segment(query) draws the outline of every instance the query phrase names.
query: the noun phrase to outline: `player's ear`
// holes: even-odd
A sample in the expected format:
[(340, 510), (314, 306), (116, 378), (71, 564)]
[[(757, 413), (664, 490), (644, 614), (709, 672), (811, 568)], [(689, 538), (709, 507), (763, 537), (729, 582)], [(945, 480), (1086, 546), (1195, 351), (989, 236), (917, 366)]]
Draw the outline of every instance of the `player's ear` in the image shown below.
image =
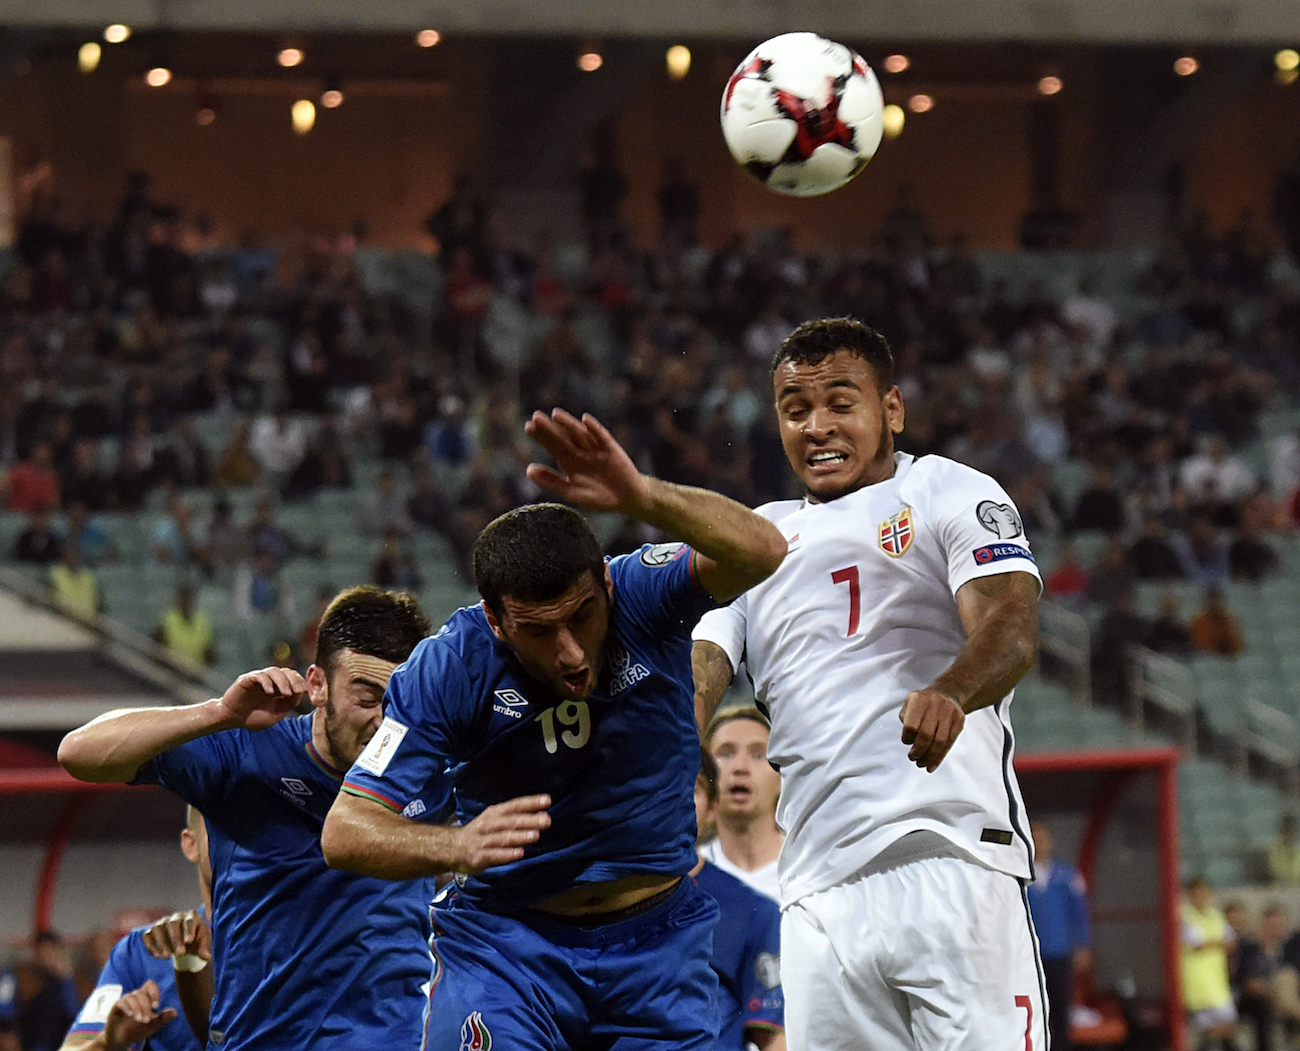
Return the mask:
[(608, 561), (604, 568), (604, 584), (607, 595), (612, 603), (614, 593), (614, 587)]
[(502, 642), (507, 642), (506, 637), (499, 621), (494, 612), (486, 601), (481, 601), (480, 604), (484, 611), (487, 622), (495, 637)]
[(314, 663), (307, 669), (306, 680), (308, 688), (308, 696), (314, 707), (321, 708), (327, 703), (329, 695), (329, 686), (328, 677), (323, 668)]
[(194, 835), (187, 827), (180, 832), (180, 843), (183, 856), (192, 864), (197, 864), (199, 855), (198, 845)]
[(902, 394), (899, 388), (896, 384), (886, 392), (882, 399), (882, 407), (887, 425), (891, 433), (896, 434), (900, 433), (904, 430), (905, 412)]

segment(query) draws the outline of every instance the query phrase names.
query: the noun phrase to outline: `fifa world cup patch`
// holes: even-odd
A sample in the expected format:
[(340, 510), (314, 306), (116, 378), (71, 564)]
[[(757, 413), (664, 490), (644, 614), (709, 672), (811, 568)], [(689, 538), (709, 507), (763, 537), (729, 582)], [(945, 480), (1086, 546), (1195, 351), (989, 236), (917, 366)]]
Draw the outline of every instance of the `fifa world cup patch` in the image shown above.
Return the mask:
[(459, 1051), (489, 1051), (492, 1046), (492, 1038), (480, 1012), (474, 1010), (465, 1020), (461, 1028), (461, 1041)]
[(913, 509), (909, 506), (905, 507), (880, 525), (878, 531), (878, 542), (881, 549), (888, 555), (895, 558), (903, 556), (912, 544), (915, 534)]
[(375, 776), (382, 776), (386, 770), (402, 739), (408, 731), (408, 727), (386, 716), (377, 731), (357, 761), (357, 765)]
[(973, 551), (973, 556), (976, 563), (981, 566), (1008, 559), (1025, 559), (1036, 565), (1036, 560), (1028, 549), (1016, 544), (999, 543), (986, 546)]

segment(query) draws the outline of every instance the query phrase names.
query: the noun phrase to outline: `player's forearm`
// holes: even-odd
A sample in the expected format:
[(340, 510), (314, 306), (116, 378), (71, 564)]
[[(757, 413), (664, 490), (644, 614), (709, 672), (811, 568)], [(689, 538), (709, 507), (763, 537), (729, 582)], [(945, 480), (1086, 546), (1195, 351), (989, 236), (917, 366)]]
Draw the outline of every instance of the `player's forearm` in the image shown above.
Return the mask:
[(970, 634), (966, 644), (950, 668), (932, 683), (932, 687), (957, 702), (964, 712), (969, 713), (996, 703), (1008, 693), (1032, 666), (1037, 646), (1037, 606), (1008, 602), (983, 620)]
[(228, 717), (216, 700), (195, 705), (170, 708), (120, 709), (105, 714), (65, 736), (58, 749), (58, 761), (73, 777), (90, 782), (127, 782), (132, 780), (141, 766), (159, 753), (200, 737), (229, 727)]
[(196, 972), (190, 971), (176, 971), (175, 980), (178, 997), (187, 1023), (201, 1045), (206, 1046), (208, 1042), (208, 1032), (211, 1006), (214, 990), (213, 966), (208, 966)]
[(775, 525), (738, 502), (713, 491), (646, 478), (644, 497), (636, 506), (627, 508), (627, 513), (680, 539), (717, 564), (712, 580), (704, 581), (716, 599), (726, 601), (764, 580), (779, 567), (787, 551), (786, 540)]
[(696, 720), (701, 739), (714, 716), (722, 699), (732, 682), (734, 673), (730, 660), (724, 650), (713, 642), (697, 641), (692, 645), (691, 662), (694, 683)]
[(329, 811), (322, 830), (321, 845), (326, 861), (331, 867), (381, 879), (406, 880), (427, 877), (458, 868), (456, 828), (422, 823), (407, 819), (375, 802), (354, 796), (345, 791), (340, 793)]
[(88, 1036), (83, 1034), (69, 1035), (65, 1039), (57, 1051), (120, 1051), (120, 1049), (111, 1047), (106, 1043), (103, 1031), (93, 1036)]

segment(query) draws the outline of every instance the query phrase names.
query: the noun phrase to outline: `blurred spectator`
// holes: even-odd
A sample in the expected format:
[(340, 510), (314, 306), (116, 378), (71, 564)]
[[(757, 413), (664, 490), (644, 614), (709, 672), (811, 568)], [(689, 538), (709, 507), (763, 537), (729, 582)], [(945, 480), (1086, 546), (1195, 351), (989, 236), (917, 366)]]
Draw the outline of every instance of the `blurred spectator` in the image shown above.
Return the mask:
[(1228, 550), (1230, 570), (1232, 578), (1258, 582), (1278, 571), (1281, 564), (1280, 556), (1260, 535), (1254, 523), (1243, 516)]
[(403, 547), (400, 536), (396, 533), (390, 531), (384, 538), (382, 549), (372, 568), (371, 576), (372, 582), (383, 588), (416, 591), (422, 583), (413, 559)]
[(310, 664), (316, 662), (320, 623), (325, 611), (339, 590), (333, 584), (323, 584), (318, 587), (313, 606), (312, 614), (304, 625), (299, 634), (298, 644), (300, 664)]
[(1300, 887), (1300, 827), (1295, 816), (1291, 814), (1286, 814), (1279, 820), (1278, 837), (1268, 849), (1266, 858), (1269, 880), (1275, 885)]
[(1286, 500), (1300, 488), (1300, 428), (1273, 440), (1269, 452), (1269, 480), (1271, 491), (1277, 500)]
[(1204, 440), (1202, 451), (1185, 460), (1180, 472), (1180, 482), (1194, 504), (1204, 507), (1220, 522), (1232, 514), (1231, 507), (1251, 494), (1257, 486), (1255, 475), (1245, 463), (1230, 453), (1224, 440), (1216, 434)]
[(1035, 852), (1035, 879), (1027, 889), (1027, 898), (1039, 944), (1050, 1017), (1050, 1046), (1056, 1051), (1069, 1051), (1071, 1007), (1076, 976), (1091, 970), (1091, 928), (1087, 889), (1082, 876), (1071, 864), (1053, 858), (1054, 841), (1049, 829), (1042, 822), (1034, 821), (1030, 824)]
[(191, 488), (207, 485), (211, 477), (210, 458), (207, 450), (194, 432), (190, 417), (180, 416), (157, 449), (154, 474), (155, 484), (170, 484), (179, 488)]
[(1202, 514), (1193, 518), (1184, 536), (1180, 538), (1180, 556), (1186, 577), (1208, 587), (1216, 587), (1226, 581), (1230, 574), (1230, 562), (1228, 549), (1220, 542), (1215, 528), (1209, 518)]
[(262, 473), (273, 479), (278, 486), (298, 467), (306, 454), (307, 442), (307, 430), (302, 421), (290, 415), (288, 408), (280, 408), (275, 413), (260, 416), (253, 425), (249, 440), (249, 448)]
[(1081, 605), (1087, 598), (1090, 577), (1088, 572), (1078, 561), (1073, 543), (1066, 543), (1061, 547), (1057, 565), (1048, 576), (1045, 582), (1045, 591), (1048, 596), (1071, 605)]
[(243, 620), (253, 620), (261, 618), (274, 618), (284, 625), (294, 621), (294, 598), (291, 590), (282, 579), (279, 562), (267, 550), (255, 553), (252, 565), (244, 564), (236, 571), (232, 606), (236, 616)]
[(83, 564), (78, 544), (74, 541), (66, 541), (63, 546), (62, 556), (59, 563), (51, 567), (49, 577), (50, 587), (56, 602), (67, 611), (81, 617), (92, 617), (97, 613), (99, 606), (98, 582), (93, 571)]
[(1081, 333), (1085, 345), (1092, 354), (1099, 355), (1109, 347), (1118, 325), (1118, 319), (1114, 308), (1097, 294), (1097, 280), (1095, 275), (1087, 275), (1080, 282), (1077, 292), (1066, 298), (1061, 307), (1061, 318)]
[(1169, 537), (1164, 521), (1157, 516), (1151, 516), (1144, 522), (1142, 534), (1128, 550), (1128, 560), (1140, 580), (1171, 580), (1183, 578), (1184, 573), (1183, 562), (1176, 547)]
[(375, 488), (362, 495), (357, 516), (358, 531), (364, 535), (375, 536), (395, 535), (403, 538), (414, 530), (414, 525), (407, 512), (407, 502), (398, 488), (396, 475), (390, 469), (385, 469), (377, 476)]
[(1179, 602), (1177, 594), (1172, 591), (1167, 591), (1162, 595), (1160, 613), (1151, 624), (1144, 645), (1156, 652), (1172, 656), (1186, 656), (1192, 654), (1196, 649), (1187, 627), (1183, 622), (1179, 614)]
[(184, 567), (200, 564), (206, 560), (202, 547), (196, 535), (193, 510), (186, 500), (178, 496), (173, 496), (168, 503), (167, 515), (159, 521), (155, 527), (151, 542), (152, 553), (156, 561), (164, 565)]
[(448, 523), (447, 498), (438, 490), (432, 472), (423, 466), (414, 471), (412, 491), (406, 502), (406, 513), (413, 522), (421, 528), (441, 531), (447, 529)]
[(219, 488), (239, 488), (251, 485), (258, 480), (261, 471), (258, 459), (250, 446), (252, 426), (248, 421), (241, 421), (235, 429), (227, 445), (220, 454), (213, 474), (213, 484)]
[(1236, 992), (1239, 1014), (1250, 1023), (1254, 1035), (1256, 1051), (1273, 1051), (1277, 1044), (1276, 1033), (1277, 1023), (1282, 1022), (1291, 1029), (1300, 1018), (1300, 998), (1297, 994), (1297, 972), (1284, 958), (1284, 947), (1289, 931), (1289, 922), (1285, 909), (1273, 903), (1264, 910), (1257, 933), (1236, 924), (1225, 907), (1225, 912), (1237, 935), (1237, 945), (1232, 968), (1233, 986)]
[(47, 442), (39, 442), (33, 447), (30, 457), (10, 468), (4, 480), (5, 501), (8, 509), (24, 513), (56, 510), (60, 501), (59, 478), (54, 469), (52, 449)]
[(110, 481), (106, 472), (101, 468), (99, 460), (99, 445), (95, 440), (84, 438), (74, 443), (71, 461), (61, 476), (60, 483), (61, 498), (65, 506), (78, 502), (91, 511), (102, 511), (107, 505), (110, 487)]
[(1128, 561), (1127, 553), (1122, 541), (1117, 537), (1113, 537), (1104, 549), (1098, 562), (1089, 572), (1088, 599), (1102, 607), (1115, 605), (1119, 596), (1126, 594), (1130, 597), (1137, 577)]
[(50, 564), (59, 560), (62, 550), (62, 541), (50, 525), (48, 513), (42, 511), (32, 514), (25, 529), (18, 535), (12, 556), (18, 561), (42, 564)]
[(43, 930), (34, 934), (29, 958), (14, 969), (17, 979), (17, 1003), (16, 1028), (23, 1051), (57, 1051), (80, 1006), (80, 998), (73, 979), (74, 972), (70, 957), (61, 937), (55, 931)]
[(1206, 881), (1200, 878), (1189, 881), (1181, 910), (1183, 1002), (1194, 1026), (1202, 1035), (1202, 1049), (1210, 1041), (1220, 1041), (1225, 1051), (1237, 1051), (1233, 1039), (1237, 1018), (1229, 977), (1228, 952), (1235, 942), (1235, 936), (1222, 913), (1214, 904), (1212, 890)]
[(97, 519), (89, 514), (85, 505), (79, 502), (68, 502), (66, 506), (64, 540), (65, 544), (75, 543), (85, 564), (94, 567), (119, 557), (117, 546), (112, 536)]
[(322, 544), (304, 541), (276, 523), (274, 507), (268, 499), (258, 503), (255, 509), (253, 521), (248, 530), (250, 546), (255, 558), (267, 554), (277, 566), (289, 560), (304, 555), (317, 558), (324, 557), (326, 547)]
[[(24, 1051), (21, 1044), (15, 1022), (11, 1018), (0, 1015), (0, 1051)], [(0, 972), (0, 984), (5, 980), (5, 975)]]
[(1094, 695), (1100, 702), (1121, 708), (1128, 701), (1130, 681), (1129, 659), (1131, 647), (1145, 644), (1151, 623), (1134, 610), (1131, 590), (1123, 589), (1114, 594), (1111, 605), (1099, 621), (1092, 638), (1091, 671)]
[(344, 489), (352, 486), (352, 468), (351, 459), (338, 428), (337, 418), (330, 416), (325, 418), (308, 442), (304, 458), (288, 478), (284, 492), (286, 499), (299, 499), (308, 497), (323, 489)]
[(1201, 652), (1231, 657), (1243, 651), (1245, 647), (1238, 620), (1225, 605), (1219, 588), (1212, 587), (1206, 590), (1204, 606), (1188, 625), (1188, 632), (1197, 648)]
[(1125, 514), (1122, 494), (1114, 483), (1111, 470), (1102, 464), (1093, 467), (1088, 487), (1080, 494), (1076, 502), (1071, 526), (1077, 530), (1091, 530), (1115, 533), (1122, 531), (1125, 525)]
[(250, 555), (248, 532), (235, 521), (231, 504), (223, 497), (215, 502), (209, 521), (204, 546), (209, 569), (214, 573), (233, 568)]
[(199, 665), (210, 665), (216, 661), (215, 634), (211, 622), (207, 615), (196, 607), (193, 587), (188, 584), (180, 584), (177, 589), (174, 604), (163, 616), (155, 632), (155, 640), (177, 655)]
[(477, 444), (471, 429), (464, 401), (457, 395), (449, 394), (439, 399), (437, 416), (424, 431), (423, 442), (430, 462), (440, 477), (452, 475), (457, 471), (466, 467), (477, 450)]

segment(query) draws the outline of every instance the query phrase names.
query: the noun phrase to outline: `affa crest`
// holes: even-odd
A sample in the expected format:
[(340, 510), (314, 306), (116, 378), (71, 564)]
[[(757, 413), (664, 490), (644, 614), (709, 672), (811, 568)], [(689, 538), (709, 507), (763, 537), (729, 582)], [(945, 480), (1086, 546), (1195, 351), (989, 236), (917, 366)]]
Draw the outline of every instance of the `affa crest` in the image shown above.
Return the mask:
[(474, 1011), (465, 1020), (461, 1028), (461, 1041), (459, 1051), (490, 1051), (492, 1044), (492, 1038), (489, 1030), (484, 1022), (480, 1012)]
[(906, 506), (879, 526), (878, 535), (879, 546), (885, 553), (895, 558), (902, 557), (911, 546), (915, 533), (913, 517), (914, 513), (910, 506)]

